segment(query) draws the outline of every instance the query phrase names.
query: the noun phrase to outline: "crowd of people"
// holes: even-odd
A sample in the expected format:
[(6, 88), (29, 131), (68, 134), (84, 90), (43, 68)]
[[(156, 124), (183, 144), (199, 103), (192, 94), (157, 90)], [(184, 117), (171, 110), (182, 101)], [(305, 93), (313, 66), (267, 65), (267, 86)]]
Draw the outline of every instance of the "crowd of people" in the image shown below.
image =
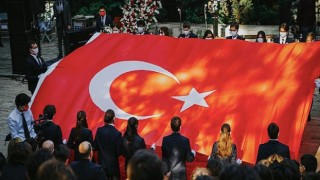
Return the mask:
[[(181, 117), (175, 116), (170, 121), (172, 133), (167, 136), (163, 137), (161, 148), (161, 159), (155, 151), (156, 147), (154, 143), (148, 150), (143, 137), (138, 134), (139, 121), (134, 117), (128, 118), (127, 127), (123, 135), (114, 125), (116, 118), (113, 109), (106, 110), (104, 117), (104, 125), (98, 128), (94, 139), (92, 132), (88, 126), (86, 112), (80, 110), (77, 114), (75, 125), (72, 129), (66, 142), (62, 141), (62, 132), (60, 126), (54, 123), (54, 117), (56, 110), (55, 105), (46, 105), (43, 110), (43, 114), (38, 120), (34, 120), (32, 113), (28, 105), (30, 98), (27, 94), (22, 93), (17, 95), (15, 101), (16, 107), (9, 115), (8, 122), (11, 138), (8, 147), (7, 158), (1, 153), (0, 160), (0, 179), (63, 179), (105, 179), (116, 180), (121, 178), (119, 160), (120, 155), (125, 158), (125, 166), (126, 178), (130, 180), (165, 179), (185, 179), (200, 180), (204, 179), (237, 180), (265, 180), (299, 180), (320, 179), (320, 174), (316, 172), (317, 168), (317, 160), (314, 155), (306, 154), (301, 157), (300, 162), (291, 159), (289, 147), (278, 140), (280, 130), (277, 124), (271, 123), (267, 129), (269, 141), (260, 145), (258, 151), (256, 164), (252, 167), (245, 165), (237, 156), (237, 149), (231, 137), (231, 127), (228, 123), (222, 124), (219, 138), (213, 145), (206, 167), (196, 167), (192, 173), (191, 177), (187, 178), (186, 162), (192, 162), (196, 156), (196, 152), (191, 148), (189, 139), (180, 133), (182, 122)], [(70, 154), (70, 150), (74, 150), (74, 158)], [(96, 160), (94, 156), (94, 150), (98, 154)]]

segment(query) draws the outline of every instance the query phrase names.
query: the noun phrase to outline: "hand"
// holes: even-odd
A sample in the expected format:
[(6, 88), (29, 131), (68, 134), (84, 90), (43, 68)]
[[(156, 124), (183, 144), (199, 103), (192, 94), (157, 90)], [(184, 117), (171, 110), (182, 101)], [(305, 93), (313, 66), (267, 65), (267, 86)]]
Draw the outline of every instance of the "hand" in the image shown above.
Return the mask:
[(196, 151), (192, 149), (191, 152), (195, 158), (196, 155)]
[(242, 165), (242, 160), (238, 159), (237, 158), (236, 163), (240, 165), (241, 163)]
[(156, 150), (156, 144), (154, 142), (151, 146), (152, 149), (155, 150)]
[(65, 138), (63, 141), (63, 144), (67, 144), (67, 140)]

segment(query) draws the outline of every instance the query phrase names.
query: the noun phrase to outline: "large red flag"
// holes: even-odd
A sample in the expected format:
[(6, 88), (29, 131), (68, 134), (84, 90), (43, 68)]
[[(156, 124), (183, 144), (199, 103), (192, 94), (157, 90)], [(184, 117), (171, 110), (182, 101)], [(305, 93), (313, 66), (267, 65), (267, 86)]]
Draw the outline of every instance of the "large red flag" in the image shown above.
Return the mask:
[(124, 132), (128, 117), (134, 116), (140, 119), (139, 132), (145, 139), (147, 144), (155, 143), (161, 147), (162, 138), (171, 133), (170, 124), (171, 117), (175, 115), (182, 117), (182, 126), (181, 133), (190, 138), (192, 148), (201, 153), (209, 155), (214, 141), (218, 138), (221, 125), (227, 123), (231, 124), (233, 141), (237, 146), (239, 158), (246, 162), (255, 163), (258, 145), (268, 140), (267, 127), (270, 122), (276, 122), (280, 127), (280, 141), (290, 146), (291, 155), (297, 159), (302, 134), (310, 108), (314, 87), (314, 80), (320, 75), (320, 49), (319, 43), (304, 44), (300, 43), (284, 45), (225, 40), (178, 39), (169, 37), (151, 36), (137, 36), (125, 34), (109, 35), (102, 34), (92, 42), (80, 48), (49, 69), (33, 101), (32, 110), (35, 116), (41, 113), (45, 105), (53, 104), (58, 108), (54, 121), (62, 127), (64, 137), (67, 138), (71, 129), (76, 124), (76, 113), (80, 110), (85, 110), (88, 115), (89, 128), (95, 132), (98, 127), (103, 125), (104, 112), (109, 108), (115, 110), (117, 119), (115, 123), (116, 127)]

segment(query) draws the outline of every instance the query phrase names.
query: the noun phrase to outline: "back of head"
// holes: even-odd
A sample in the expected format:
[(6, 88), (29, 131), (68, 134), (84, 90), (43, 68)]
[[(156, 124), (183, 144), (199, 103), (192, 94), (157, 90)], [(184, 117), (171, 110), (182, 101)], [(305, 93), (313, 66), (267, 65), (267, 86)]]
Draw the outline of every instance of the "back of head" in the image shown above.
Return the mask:
[(13, 150), (10, 155), (9, 162), (16, 163), (25, 164), (27, 160), (31, 154), (32, 153), (32, 149), (31, 145), (26, 142), (18, 142), (13, 146)]
[(213, 159), (209, 159), (207, 163), (206, 168), (210, 171), (212, 176), (217, 176), (215, 177), (219, 176), (220, 172), (221, 174), (222, 169), (222, 165), (221, 161), (217, 158)]
[(256, 173), (260, 176), (261, 180), (271, 180), (273, 179), (272, 174), (269, 168), (261, 164), (256, 164), (258, 165), (255, 165), (253, 169), (257, 172)]
[(90, 143), (87, 141), (83, 141), (85, 142), (80, 143), (78, 148), (79, 152), (79, 157), (82, 159), (90, 159), (90, 155), (92, 151), (92, 147)]
[(54, 157), (58, 160), (65, 163), (69, 157), (70, 153), (70, 152), (69, 148), (65, 145), (64, 144), (60, 144), (55, 148), (54, 153)]
[(195, 180), (213, 180), (215, 179), (211, 176), (207, 175), (202, 175), (198, 176)]
[(274, 180), (299, 180), (300, 178), (299, 168), (293, 161), (288, 159), (284, 159), (281, 163), (277, 163), (277, 162), (270, 164), (269, 168), (272, 171), (273, 177)]
[(270, 139), (277, 139), (278, 137), (279, 132), (279, 128), (277, 124), (273, 123), (271, 123), (268, 127), (268, 134)]
[(125, 131), (124, 137), (130, 141), (133, 140), (134, 136), (137, 135), (138, 121), (135, 117), (130, 117), (128, 120), (126, 132)]
[(54, 148), (54, 144), (53, 141), (49, 140), (45, 140), (47, 141), (44, 141), (42, 145), (42, 149), (47, 149), (48, 151), (53, 153), (55, 146)]
[(43, 114), (45, 118), (49, 119), (53, 119), (53, 117), (56, 113), (56, 109), (54, 105), (46, 105), (43, 111)]
[(302, 180), (320, 180), (320, 175), (318, 171), (318, 173), (314, 172), (310, 172), (306, 173), (303, 177)]
[(45, 180), (43, 179), (50, 180), (75, 180), (76, 178), (75, 174), (74, 173), (70, 167), (61, 162), (54, 159), (52, 159), (50, 160), (45, 162), (39, 167), (36, 178), (38, 180)]
[(27, 169), (28, 175), (30, 179), (35, 179), (38, 169), (42, 163), (52, 158), (52, 153), (45, 149), (41, 149), (37, 151), (33, 153), (32, 153), (27, 161)]
[(18, 94), (15, 99), (15, 103), (16, 107), (27, 105), (30, 101), (30, 97), (26, 94), (24, 93), (20, 93), (22, 94)]
[(211, 173), (207, 168), (203, 168), (197, 167), (192, 173), (191, 180), (195, 180), (200, 176), (210, 176), (211, 174)]
[(236, 164), (228, 166), (224, 169), (220, 177), (220, 180), (260, 180), (261, 178), (259, 176), (253, 169), (246, 166), (240, 166)]
[(142, 149), (137, 151), (136, 151), (130, 160), (128, 165), (127, 172), (127, 176), (129, 180), (162, 180), (164, 176), (163, 173), (162, 166), (162, 162), (159, 158), (155, 153), (148, 150)]
[(231, 128), (229, 124), (226, 123), (221, 126), (221, 130), (219, 139), (218, 143), (218, 155), (222, 157), (229, 157), (231, 155), (232, 151), (233, 141), (232, 141), (230, 133), (231, 133)]
[(87, 118), (86, 113), (85, 111), (79, 111), (77, 114), (77, 127), (79, 126), (83, 127), (88, 128), (88, 125), (86, 119)]
[(174, 116), (171, 120), (171, 128), (173, 132), (177, 132), (180, 131), (181, 124), (181, 120), (180, 117), (176, 116)]
[(108, 109), (105, 114), (104, 118), (104, 122), (108, 124), (110, 124), (114, 122), (115, 114), (113, 110), (112, 109)]
[(235, 22), (231, 22), (230, 24), (230, 28), (233, 27), (235, 27), (236, 30), (240, 29), (239, 28), (239, 23)]
[(316, 172), (317, 168), (317, 160), (315, 156), (311, 154), (305, 154), (301, 157), (300, 161), (302, 166), (303, 165), (305, 167), (305, 171), (308, 172)]

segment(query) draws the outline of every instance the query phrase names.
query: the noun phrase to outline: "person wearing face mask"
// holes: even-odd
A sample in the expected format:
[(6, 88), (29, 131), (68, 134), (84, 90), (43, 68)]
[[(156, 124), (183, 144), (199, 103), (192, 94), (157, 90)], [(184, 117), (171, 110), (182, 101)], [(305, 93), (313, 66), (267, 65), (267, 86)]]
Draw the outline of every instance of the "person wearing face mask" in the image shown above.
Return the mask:
[(245, 40), (242, 36), (238, 35), (239, 28), (239, 24), (236, 22), (231, 22), (230, 26), (230, 30), (229, 28), (231, 36), (226, 37), (226, 39), (232, 39)]
[(31, 138), (35, 138), (36, 134), (33, 128), (32, 123), (34, 119), (31, 111), (28, 104), (30, 101), (30, 97), (24, 93), (23, 93), (16, 95), (15, 102), (16, 108), (11, 112), (8, 118), (8, 124), (10, 132), (12, 139), (18, 138), (22, 140), (23, 141)]
[(147, 31), (145, 22), (143, 20), (139, 20), (138, 22), (137, 20), (137, 29), (135, 33), (137, 35), (144, 35), (151, 34)]
[(28, 81), (28, 90), (33, 94), (36, 88), (38, 82), (41, 75), (46, 72), (47, 68), (47, 66), (44, 60), (38, 55), (39, 53), (39, 49), (37, 43), (34, 41), (30, 41), (28, 42), (29, 54), (26, 59), (26, 78)]
[(183, 25), (183, 33), (178, 36), (178, 38), (198, 38), (198, 36), (191, 31), (190, 28), (191, 26), (189, 22), (184, 22)]
[(262, 30), (257, 33), (256, 41), (254, 42), (264, 43), (262, 42), (267, 42), (266, 36), (264, 30), (263, 32)]
[(111, 26), (112, 22), (112, 18), (106, 13), (106, 10), (104, 6), (101, 6), (99, 9), (99, 15), (96, 20), (96, 30), (97, 32), (101, 32), (105, 26)]
[(120, 33), (120, 31), (118, 27), (116, 26), (115, 25), (112, 29), (112, 34), (116, 34)]
[(278, 37), (274, 39), (274, 43), (282, 44), (286, 44), (294, 42), (295, 41), (291, 38), (289, 38), (289, 27), (286, 23), (282, 23), (281, 25), (280, 23), (279, 30), (279, 37)]
[(159, 31), (159, 35), (162, 36), (170, 36), (169, 29), (168, 27), (161, 27)]
[(204, 34), (203, 39), (210, 40), (214, 39), (215, 38), (214, 35), (211, 30), (206, 30)]

